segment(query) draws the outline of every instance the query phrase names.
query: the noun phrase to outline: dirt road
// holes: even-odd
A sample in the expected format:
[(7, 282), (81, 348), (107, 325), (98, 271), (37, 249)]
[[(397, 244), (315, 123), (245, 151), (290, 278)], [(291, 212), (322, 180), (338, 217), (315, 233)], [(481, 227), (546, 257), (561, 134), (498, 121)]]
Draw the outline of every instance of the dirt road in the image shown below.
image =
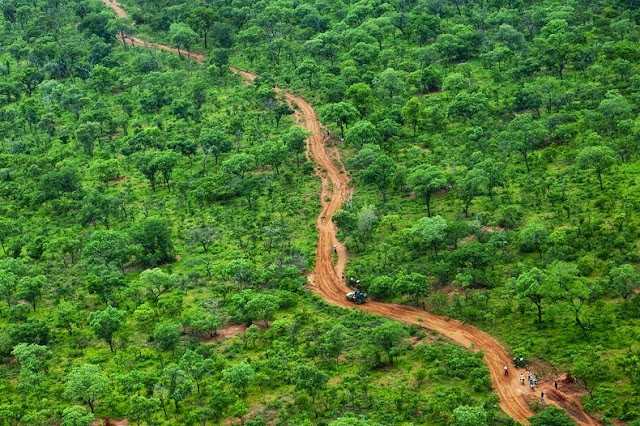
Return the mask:
[[(335, 148), (328, 148), (323, 134), (322, 127), (312, 106), (304, 100), (286, 91), (285, 96), (289, 103), (297, 105), (296, 117), (311, 133), (308, 142), (308, 151), (317, 165), (316, 172), (322, 183), (321, 198), (322, 210), (317, 219), (318, 238), (315, 269), (309, 277), (310, 288), (329, 303), (347, 308), (356, 307), (345, 299), (347, 288), (340, 278), (346, 265), (347, 255), (345, 246), (336, 239), (336, 227), (331, 218), (341, 207), (342, 203), (352, 195), (349, 178), (340, 160), (340, 151)], [(357, 308), (370, 313), (435, 330), (454, 342), (470, 349), (483, 351), (485, 361), (489, 369), (492, 383), (499, 396), (501, 409), (517, 421), (528, 425), (527, 418), (533, 415), (529, 402), (539, 397), (540, 388), (533, 392), (520, 384), (518, 376), (523, 370), (516, 371), (511, 365), (511, 356), (498, 341), (485, 332), (452, 319), (432, 314), (410, 306), (371, 301)], [(566, 410), (579, 425), (596, 425), (600, 424), (584, 412), (577, 397), (554, 390), (548, 384), (543, 386), (547, 402)], [(128, 37), (129, 41), (135, 45), (177, 53), (178, 49), (155, 43), (149, 43), (134, 37)], [(102, 0), (120, 17), (127, 17), (126, 13), (115, 0)], [(249, 80), (255, 79), (255, 74), (232, 68), (234, 72)], [(193, 52), (190, 57), (198, 61), (204, 61), (207, 56)], [(509, 365), (511, 376), (503, 375), (505, 365)], [(333, 246), (337, 249), (337, 263), (333, 258)]]

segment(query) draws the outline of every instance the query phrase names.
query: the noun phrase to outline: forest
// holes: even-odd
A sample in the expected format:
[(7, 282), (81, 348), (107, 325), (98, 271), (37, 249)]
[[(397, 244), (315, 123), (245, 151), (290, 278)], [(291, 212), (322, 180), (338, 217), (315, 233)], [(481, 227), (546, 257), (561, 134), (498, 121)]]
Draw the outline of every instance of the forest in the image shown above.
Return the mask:
[[(97, 424), (169, 425), (246, 424), (357, 426), (412, 424), (472, 426), (507, 425), (640, 424), (640, 189), (640, 4), (635, 0), (481, 0), (223, 0), (1, 0), (0, 12), (0, 424), (81, 426)], [(488, 353), (429, 328), (429, 314), (492, 336), (507, 352), (505, 364), (521, 356), (543, 384), (534, 393), (517, 382), (522, 370), (509, 365), (514, 385), (498, 382)], [(322, 237), (317, 225), (325, 219), (337, 225), (336, 280), (357, 279), (370, 300), (358, 309), (345, 309), (324, 298), (317, 274)], [(314, 136), (324, 141), (331, 163), (350, 185), (339, 189), (311, 148)], [(314, 133), (293, 94), (310, 103), (325, 128)], [(383, 308), (400, 305), (419, 316), (409, 324), (388, 319)], [(513, 386), (528, 415), (514, 419), (503, 391)], [(337, 189), (349, 194), (332, 217), (323, 216)], [(249, 82), (237, 70), (258, 75)]]

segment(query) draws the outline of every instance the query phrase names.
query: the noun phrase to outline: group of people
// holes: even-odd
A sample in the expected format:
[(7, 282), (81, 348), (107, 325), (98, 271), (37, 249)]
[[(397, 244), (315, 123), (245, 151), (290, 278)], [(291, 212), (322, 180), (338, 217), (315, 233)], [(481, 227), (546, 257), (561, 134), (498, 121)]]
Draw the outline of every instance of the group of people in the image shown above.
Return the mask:
[[(538, 378), (531, 371), (527, 370), (527, 380), (532, 391), (535, 391), (535, 387), (538, 383)], [(523, 357), (513, 357), (514, 367), (519, 368), (525, 368), (525, 363)], [(520, 373), (520, 383), (525, 386), (525, 377), (524, 373)], [(505, 364), (504, 369), (504, 376), (509, 376), (509, 366)], [(542, 390), (541, 395), (541, 402), (545, 404), (544, 393)], [(557, 382), (554, 382), (555, 389), (557, 390), (558, 386)]]
[[(531, 390), (535, 390), (535, 386), (536, 386), (538, 382), (538, 378), (532, 373), (529, 371), (527, 371), (527, 379), (529, 383)], [(520, 382), (523, 386), (525, 383), (525, 377), (523, 373), (521, 373), (520, 376)]]

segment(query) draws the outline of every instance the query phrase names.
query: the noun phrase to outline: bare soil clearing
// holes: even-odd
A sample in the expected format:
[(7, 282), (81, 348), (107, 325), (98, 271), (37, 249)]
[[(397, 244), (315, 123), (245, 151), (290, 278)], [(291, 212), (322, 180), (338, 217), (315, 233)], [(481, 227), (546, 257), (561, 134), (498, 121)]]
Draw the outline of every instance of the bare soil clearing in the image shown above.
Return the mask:
[[(534, 393), (519, 383), (519, 374), (525, 370), (512, 368), (510, 355), (498, 341), (487, 333), (457, 320), (429, 313), (416, 307), (372, 301), (357, 306), (344, 299), (349, 289), (341, 279), (347, 260), (346, 247), (336, 239), (336, 227), (331, 218), (341, 207), (342, 203), (351, 197), (353, 190), (349, 185), (349, 178), (340, 160), (337, 166), (333, 159), (340, 159), (340, 152), (333, 146), (328, 149), (321, 125), (312, 106), (304, 100), (291, 93), (285, 92), (285, 97), (290, 104), (297, 105), (296, 118), (311, 134), (308, 140), (308, 152), (319, 167), (316, 173), (322, 180), (320, 200), (323, 206), (317, 220), (318, 238), (315, 270), (308, 276), (310, 288), (327, 302), (341, 307), (360, 309), (369, 313), (435, 330), (454, 342), (468, 349), (483, 351), (485, 361), (489, 370), (492, 383), (499, 396), (501, 408), (516, 421), (528, 425), (528, 417), (535, 414), (528, 403), (539, 398), (542, 389), (548, 403), (563, 409), (580, 425), (597, 425), (602, 424), (584, 412), (578, 395), (555, 390), (552, 383), (541, 384)], [(149, 43), (135, 37), (128, 37), (132, 44), (149, 48), (178, 53), (178, 49), (155, 43)], [(120, 17), (127, 17), (126, 13), (115, 0), (102, 0)], [(255, 74), (233, 68), (232, 71), (251, 81), (257, 78)], [(191, 53), (189, 57), (200, 62), (206, 59), (205, 54)], [(504, 365), (509, 365), (510, 375), (504, 376)], [(337, 250), (337, 260), (334, 265), (333, 245)]]
[[(245, 324), (232, 324), (225, 326), (218, 329), (216, 335), (206, 338), (201, 341), (204, 343), (212, 343), (226, 339), (232, 338), (236, 336), (245, 332), (249, 327)], [(264, 323), (256, 323), (255, 325), (261, 330), (263, 330), (267, 328)]]

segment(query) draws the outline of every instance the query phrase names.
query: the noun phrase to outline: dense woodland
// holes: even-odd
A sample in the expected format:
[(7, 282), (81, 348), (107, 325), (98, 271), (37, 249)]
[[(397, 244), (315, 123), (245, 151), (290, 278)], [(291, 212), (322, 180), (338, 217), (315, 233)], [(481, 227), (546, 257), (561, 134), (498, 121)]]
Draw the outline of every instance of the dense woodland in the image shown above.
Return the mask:
[[(355, 186), (355, 195), (334, 218), (350, 254), (347, 272), (375, 299), (411, 304), (471, 323), (495, 335), (515, 354), (572, 374), (584, 388), (583, 406), (604, 421), (640, 422), (640, 276), (638, 272), (640, 89), (640, 14), (637, 1), (462, 1), (245, 1), (123, 0), (131, 19), (117, 19), (99, 0), (3, 0), (0, 10), (0, 424), (88, 425), (96, 418), (127, 418), (131, 424), (215, 424), (226, 419), (243, 424), (324, 424), (337, 425), (420, 424), (493, 425), (513, 423), (498, 408), (481, 352), (473, 354), (424, 331), (360, 313), (328, 307), (304, 288), (315, 250), (315, 218), (319, 210), (318, 181), (304, 154), (306, 132), (295, 124), (292, 110), (273, 88), (274, 84), (296, 91), (313, 103), (343, 154)], [(131, 47), (121, 39), (129, 34), (179, 47), (181, 56)], [(572, 425), (562, 412), (548, 408), (533, 418), (536, 425)], [(261, 76), (250, 86), (227, 70), (230, 65), (256, 71)], [(231, 324), (253, 325), (231, 340), (216, 335)], [(210, 58), (201, 65), (187, 58), (192, 51), (206, 52)]]

